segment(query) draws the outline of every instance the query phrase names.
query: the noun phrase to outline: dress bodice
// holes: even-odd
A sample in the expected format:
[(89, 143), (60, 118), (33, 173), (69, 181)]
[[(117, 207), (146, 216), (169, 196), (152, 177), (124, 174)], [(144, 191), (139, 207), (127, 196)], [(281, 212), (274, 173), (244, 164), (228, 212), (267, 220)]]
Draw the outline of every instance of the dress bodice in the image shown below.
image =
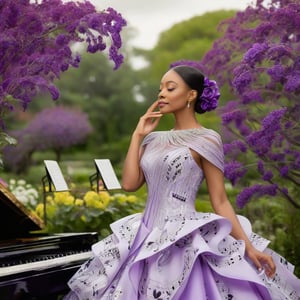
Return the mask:
[(204, 177), (203, 171), (195, 161), (190, 150), (194, 150), (204, 157), (211, 161), (221, 169), (223, 168), (223, 158), (220, 139), (217, 133), (211, 130), (201, 128), (188, 130), (154, 132), (146, 137), (144, 143), (145, 149), (141, 160), (141, 164), (147, 184), (148, 191), (148, 197), (144, 221), (150, 227), (156, 226), (161, 228), (164, 224), (165, 220), (174, 215), (185, 215), (191, 212), (195, 211), (194, 203), (197, 192)]

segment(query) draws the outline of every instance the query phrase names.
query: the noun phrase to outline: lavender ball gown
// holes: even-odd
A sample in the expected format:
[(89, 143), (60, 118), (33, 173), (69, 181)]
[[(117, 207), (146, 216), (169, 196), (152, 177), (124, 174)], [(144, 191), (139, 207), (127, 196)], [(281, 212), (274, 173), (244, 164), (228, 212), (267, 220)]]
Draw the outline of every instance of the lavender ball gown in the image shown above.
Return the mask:
[(196, 212), (194, 206), (196, 194), (204, 178), (204, 174), (191, 155), (190, 149), (197, 152), (223, 171), (223, 151), (220, 136), (213, 130), (200, 128), (187, 130), (152, 132), (143, 141), (145, 149), (141, 162), (148, 188), (148, 199), (144, 214), (130, 215), (111, 224), (112, 234), (91, 247), (95, 256), (86, 262), (69, 281), (71, 292), (65, 296), (65, 300), (90, 299), (155, 300), (207, 300), (231, 299), (236, 300), (300, 299), (300, 280), (294, 276), (292, 265), (268, 248), (268, 241), (252, 232), (250, 222), (245, 218), (240, 216), (240, 222), (255, 247), (272, 255), (277, 267), (275, 278), (269, 280), (264, 273), (260, 273), (244, 255), (244, 241), (235, 240), (231, 235), (231, 223), (226, 219), (213, 213)]

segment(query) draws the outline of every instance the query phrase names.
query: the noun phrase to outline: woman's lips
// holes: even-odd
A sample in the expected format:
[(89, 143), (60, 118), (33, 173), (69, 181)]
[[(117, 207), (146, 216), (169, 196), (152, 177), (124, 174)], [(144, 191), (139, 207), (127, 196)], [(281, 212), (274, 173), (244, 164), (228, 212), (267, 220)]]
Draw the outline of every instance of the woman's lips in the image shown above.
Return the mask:
[(167, 102), (159, 101), (158, 104), (159, 107), (163, 107), (168, 104)]

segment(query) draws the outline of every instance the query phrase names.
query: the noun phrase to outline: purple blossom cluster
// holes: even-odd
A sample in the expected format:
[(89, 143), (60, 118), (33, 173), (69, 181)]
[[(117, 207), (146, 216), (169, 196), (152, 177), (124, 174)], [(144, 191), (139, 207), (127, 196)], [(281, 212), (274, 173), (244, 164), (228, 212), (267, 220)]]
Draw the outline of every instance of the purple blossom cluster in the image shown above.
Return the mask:
[(252, 199), (250, 198), (254, 197), (258, 198), (266, 195), (269, 196), (274, 196), (277, 194), (277, 190), (278, 188), (276, 184), (268, 185), (255, 184), (255, 185), (243, 189), (243, 190), (237, 197), (237, 204), (239, 208), (242, 208)]
[(246, 173), (247, 171), (243, 164), (238, 161), (230, 161), (229, 163), (225, 164), (224, 173), (225, 177), (230, 181), (232, 185), (235, 185), (237, 182), (239, 178), (243, 177)]
[(229, 154), (233, 157), (237, 157), (239, 153), (246, 153), (248, 149), (246, 144), (243, 141), (239, 140), (234, 140), (230, 143), (225, 143), (223, 147), (224, 149), (224, 153), (225, 155), (229, 155)]
[(241, 135), (243, 136), (247, 136), (251, 130), (250, 129), (246, 122), (247, 118), (247, 112), (241, 110), (237, 102), (235, 101), (229, 101), (225, 106), (220, 109), (222, 116), (222, 125), (229, 127), (233, 124), (238, 128)]
[[(226, 170), (225, 175), (231, 182), (236, 183), (242, 178), (246, 178), (252, 182), (264, 182), (264, 185), (259, 184), (243, 190), (237, 200), (242, 206), (253, 197), (273, 194), (275, 181), (280, 195), (285, 198), (296, 207), (300, 209), (300, 182), (299, 171), (300, 143), (299, 126), (300, 106), (299, 102), (300, 88), (300, 2), (291, 0), (270, 0), (267, 5), (264, 1), (259, 0), (242, 12), (238, 12), (234, 18), (225, 21), (220, 25), (225, 27), (224, 36), (215, 42), (214, 46), (205, 56), (200, 63), (205, 66), (208, 76), (218, 74), (217, 79), (220, 85), (228, 85), (232, 92), (232, 100), (220, 109), (225, 139), (224, 150), (227, 156)], [(235, 140), (241, 142), (247, 149), (237, 147)], [(247, 173), (239, 172), (247, 165), (255, 168), (247, 168)]]
[[(80, 55), (73, 52), (73, 46), (78, 43), (87, 45), (86, 51), (92, 53), (103, 51), (108, 48), (109, 59), (113, 61), (116, 69), (123, 63), (123, 55), (119, 53), (122, 43), (120, 33), (126, 22), (118, 12), (111, 8), (97, 12), (94, 6), (88, 1), (80, 2), (53, 0), (49, 1), (45, 0), (38, 1), (20, 0), (1, 0), (0, 9), (0, 79), (0, 117), (14, 108), (12, 100), (17, 100), (25, 110), (32, 99), (41, 91), (49, 92), (54, 100), (58, 99), (59, 92), (53, 81), (60, 78), (60, 74), (70, 67), (78, 67), (80, 62)], [(4, 126), (2, 119), (2, 127)]]
[(208, 79), (209, 78), (205, 77), (204, 82), (204, 87), (202, 95), (200, 97), (200, 101), (197, 103), (200, 105), (200, 109), (197, 109), (197, 111), (203, 111), (201, 112), (211, 111), (217, 108), (218, 104), (218, 100), (220, 97), (220, 92), (217, 84), (216, 81)]
[(271, 112), (262, 120), (261, 127), (259, 130), (253, 132), (246, 137), (246, 141), (248, 145), (252, 150), (259, 157), (263, 157), (269, 154), (269, 155), (273, 153), (273, 146), (278, 144), (280, 146), (281, 142), (284, 137), (284, 133), (281, 127), (281, 121), (286, 111), (285, 107), (284, 109), (276, 110)]

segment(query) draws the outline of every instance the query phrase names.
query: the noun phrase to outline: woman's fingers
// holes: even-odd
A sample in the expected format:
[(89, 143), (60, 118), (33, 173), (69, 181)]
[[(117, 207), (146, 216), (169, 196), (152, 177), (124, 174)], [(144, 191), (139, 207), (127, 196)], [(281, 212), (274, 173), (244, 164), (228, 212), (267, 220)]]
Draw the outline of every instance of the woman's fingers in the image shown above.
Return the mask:
[(266, 274), (268, 277), (272, 277), (274, 276), (276, 271), (276, 267), (274, 262), (271, 256), (267, 255), (268, 256), (264, 257), (263, 262), (263, 266), (265, 270)]
[(153, 112), (158, 106), (158, 100), (157, 100), (155, 101), (154, 101), (148, 109), (147, 112)]
[(260, 273), (263, 269), (264, 270), (267, 276), (271, 278), (275, 275), (276, 269), (275, 263), (274, 262), (271, 256), (265, 253), (261, 252), (257, 250), (253, 250), (255, 251), (251, 251), (248, 255), (249, 257), (253, 262), (254, 264), (257, 268)]
[(158, 100), (157, 100), (153, 102), (146, 112), (142, 117), (142, 118), (146, 123), (148, 119), (152, 123), (157, 120), (159, 120), (162, 115), (163, 114), (159, 111), (155, 110), (158, 106)]
[(251, 256), (249, 255), (250, 258), (260, 273), (262, 270), (262, 266), (260, 262), (260, 261), (256, 255)]
[(153, 119), (159, 118), (163, 115), (158, 111), (154, 111), (156, 112), (148, 112), (141, 117), (142, 120), (145, 121), (149, 120), (150, 118), (150, 121), (153, 121)]
[(153, 102), (151, 105), (143, 116), (140, 117), (140, 120), (137, 126), (138, 131), (143, 135), (147, 134), (155, 129), (155, 128), (158, 124), (163, 114), (160, 111), (156, 110), (155, 110), (158, 106), (158, 101)]

